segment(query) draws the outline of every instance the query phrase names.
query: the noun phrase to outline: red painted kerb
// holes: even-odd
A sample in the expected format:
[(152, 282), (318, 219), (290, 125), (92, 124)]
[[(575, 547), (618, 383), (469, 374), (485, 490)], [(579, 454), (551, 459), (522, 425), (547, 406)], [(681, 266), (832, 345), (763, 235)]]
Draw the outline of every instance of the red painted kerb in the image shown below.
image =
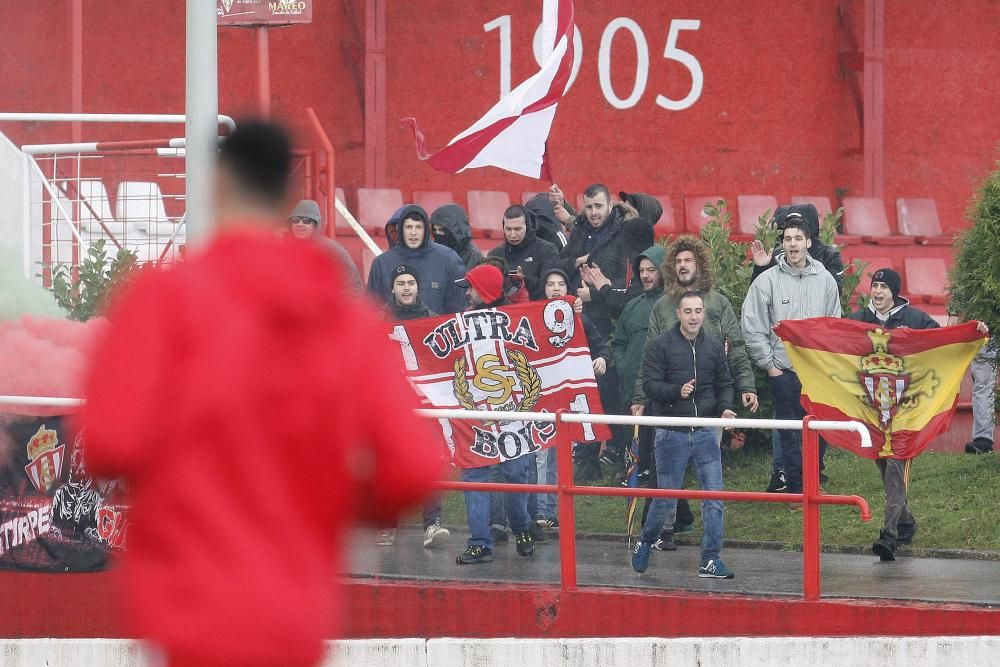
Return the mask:
[[(432, 637), (494, 638), (499, 637), (548, 638), (566, 637), (807, 636), (921, 636), (1000, 634), (1000, 610), (986, 606), (867, 600), (783, 598), (587, 587), (562, 593), (552, 585), (463, 584), (440, 582), (354, 578), (344, 581), (347, 611), (339, 636), (349, 638)], [(38, 637), (63, 638), (95, 637), (110, 638), (128, 637), (119, 613), (114, 590), (114, 577), (108, 572), (88, 574), (44, 574), (2, 572), (0, 582), (5, 599), (0, 616), (0, 636), (11, 638)]]

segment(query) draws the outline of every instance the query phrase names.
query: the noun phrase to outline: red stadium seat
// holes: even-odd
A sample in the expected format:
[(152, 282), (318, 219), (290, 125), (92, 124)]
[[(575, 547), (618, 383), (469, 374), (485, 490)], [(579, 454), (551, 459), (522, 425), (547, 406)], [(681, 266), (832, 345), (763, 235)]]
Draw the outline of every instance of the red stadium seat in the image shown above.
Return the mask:
[(902, 197), (896, 199), (897, 216), (900, 234), (915, 237), (917, 243), (932, 245), (952, 245), (954, 240), (952, 236), (943, 234), (935, 202), (933, 198), (906, 198)]
[(358, 195), (359, 222), (371, 235), (385, 236), (384, 226), (396, 211), (404, 205), (401, 190), (396, 189), (374, 188), (359, 188)]
[(437, 208), (443, 205), (457, 203), (456, 199), (451, 191), (428, 190), (415, 190), (413, 193), (413, 202), (425, 209), (429, 217)]
[(844, 206), (843, 228), (848, 235), (861, 236), (865, 242), (873, 242), (880, 245), (905, 245), (914, 243), (913, 237), (894, 235), (890, 229), (883, 202), (880, 198), (860, 197), (844, 197)]
[(508, 193), (496, 191), (485, 191), (469, 190), (468, 195), (468, 213), (473, 238), (503, 238), (502, 223), (503, 212), (511, 205)]
[(778, 205), (776, 197), (769, 195), (739, 195), (737, 199), (739, 236), (744, 237), (748, 240), (752, 240), (756, 235), (756, 229), (759, 218), (768, 211), (768, 222), (772, 219)]
[(921, 257), (922, 258), (906, 257), (904, 261), (905, 282), (908, 288), (908, 292), (915, 297), (921, 297), (926, 302), (932, 304), (946, 304), (947, 269), (944, 259)]
[(821, 220), (827, 215), (831, 214), (833, 210), (829, 197), (819, 196), (811, 196), (799, 195), (797, 196), (792, 196), (790, 200), (790, 204), (813, 204), (817, 210)]
[(723, 198), (719, 196), (684, 196), (684, 205), (686, 224), (686, 228), (688, 232), (696, 235), (700, 234), (702, 227), (710, 220), (704, 212), (704, 208), (707, 203), (715, 203)]
[[(791, 204), (813, 204), (817, 209), (820, 219), (821, 226), (825, 217), (833, 213), (833, 209), (829, 197), (819, 196), (810, 196), (798, 195), (790, 198)], [(856, 245), (863, 242), (863, 237), (838, 233), (835, 240), (838, 246)], [(840, 225), (841, 231), (843, 228), (842, 221)]]
[(658, 239), (662, 237), (676, 236), (684, 232), (683, 225), (679, 224), (675, 217), (672, 202), (670, 197), (665, 195), (652, 195), (661, 204), (663, 211), (661, 217), (654, 225), (654, 237)]

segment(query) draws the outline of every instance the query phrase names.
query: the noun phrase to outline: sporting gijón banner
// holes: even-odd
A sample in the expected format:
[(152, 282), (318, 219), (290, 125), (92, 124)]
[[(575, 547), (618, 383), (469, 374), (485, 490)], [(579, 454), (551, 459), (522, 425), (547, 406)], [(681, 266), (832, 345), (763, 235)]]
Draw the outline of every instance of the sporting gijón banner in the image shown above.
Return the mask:
[[(408, 377), (428, 407), (492, 411), (554, 412), (562, 408), (579, 413), (603, 413), (582, 322), (565, 299), (552, 299), (432, 318), (406, 321), (390, 325), (389, 338), (399, 344)], [(443, 435), (459, 468), (480, 467), (523, 456), (555, 444), (553, 423), (522, 421), (477, 421), (439, 419)], [(606, 425), (568, 424), (572, 441), (589, 442), (608, 439), (611, 433)]]

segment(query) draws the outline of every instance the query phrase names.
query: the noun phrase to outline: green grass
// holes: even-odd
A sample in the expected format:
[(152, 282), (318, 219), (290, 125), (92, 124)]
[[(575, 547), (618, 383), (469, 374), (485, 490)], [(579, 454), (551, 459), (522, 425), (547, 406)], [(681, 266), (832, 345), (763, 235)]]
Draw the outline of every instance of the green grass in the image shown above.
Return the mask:
[[(908, 504), (920, 524), (914, 547), (981, 550), (1000, 552), (1000, 530), (997, 526), (1000, 455), (973, 456), (969, 455), (924, 453), (913, 463)], [(884, 496), (877, 468), (873, 462), (832, 447), (827, 452), (826, 473), (831, 480), (823, 487), (827, 494), (861, 495), (871, 506), (873, 521), (863, 524), (856, 506), (824, 506), (821, 510), (821, 537), (823, 544), (867, 549), (877, 535), (884, 517)], [(726, 502), (725, 539), (776, 542), (788, 548), (798, 548), (801, 542), (802, 514), (790, 512), (785, 504)], [(726, 490), (761, 491), (767, 486), (770, 474), (770, 455), (739, 450), (724, 450), (723, 461)], [(624, 535), (624, 499), (615, 498), (578, 497), (575, 504), (578, 530), (583, 533), (611, 533)], [(460, 493), (448, 493), (444, 503), (444, 521), (450, 525), (465, 525), (465, 504)], [(692, 508), (696, 517), (696, 539), (700, 532), (699, 503), (692, 501)], [(698, 488), (690, 474), (685, 488)], [(602, 484), (615, 485), (613, 475), (609, 474)]]

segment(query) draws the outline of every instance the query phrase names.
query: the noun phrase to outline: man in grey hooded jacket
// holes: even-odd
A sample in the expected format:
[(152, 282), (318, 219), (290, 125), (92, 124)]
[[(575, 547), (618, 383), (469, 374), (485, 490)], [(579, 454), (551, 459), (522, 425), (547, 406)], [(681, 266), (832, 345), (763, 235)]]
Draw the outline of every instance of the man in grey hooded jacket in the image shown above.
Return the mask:
[[(742, 329), (751, 360), (767, 373), (772, 388), (776, 419), (802, 419), (805, 414), (800, 403), (801, 385), (782, 342), (771, 329), (781, 320), (795, 320), (816, 317), (841, 317), (838, 285), (834, 278), (819, 261), (811, 257), (808, 251), (812, 244), (812, 232), (808, 224), (800, 220), (791, 220), (784, 230), (782, 240), (783, 255), (777, 255), (775, 266), (763, 272), (751, 285), (742, 307)], [(779, 436), (788, 493), (802, 493), (801, 432), (793, 430), (779, 430)]]

